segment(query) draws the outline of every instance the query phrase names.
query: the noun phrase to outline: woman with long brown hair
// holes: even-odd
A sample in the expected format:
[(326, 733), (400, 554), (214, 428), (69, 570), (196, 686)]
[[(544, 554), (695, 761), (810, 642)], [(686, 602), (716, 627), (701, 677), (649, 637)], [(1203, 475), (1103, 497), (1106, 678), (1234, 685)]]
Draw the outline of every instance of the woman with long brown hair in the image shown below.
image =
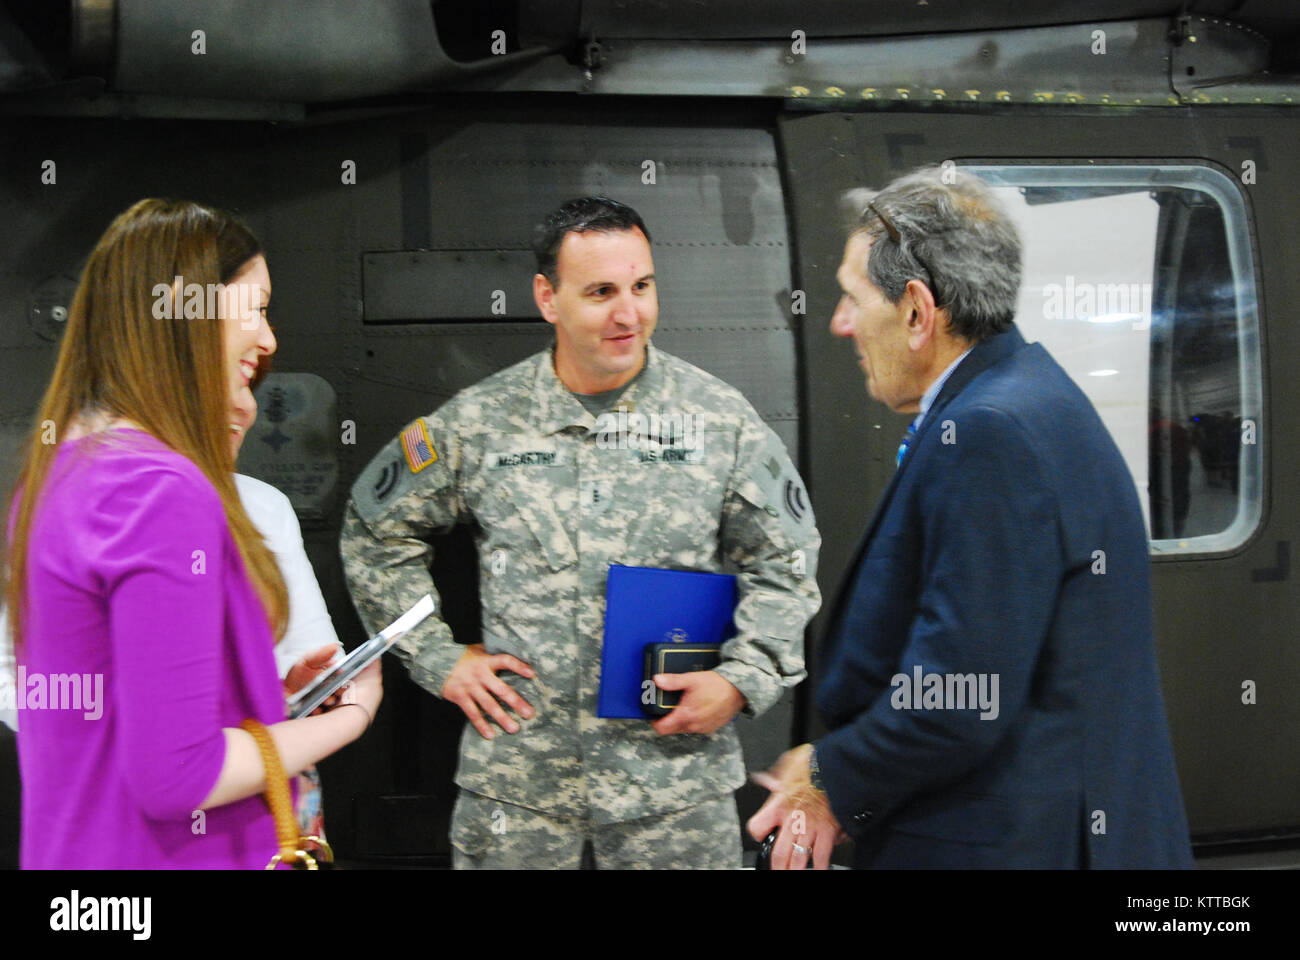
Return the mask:
[(355, 709), (287, 721), (272, 649), (286, 621), (285, 585), (273, 557), (243, 510), (232, 477), (230, 405), (276, 343), (265, 318), (271, 283), (259, 245), (247, 228), (221, 211), (195, 204), (150, 199), (135, 204), (114, 221), (91, 253), (72, 305), (60, 353), (25, 453), (9, 514), (8, 605), (25, 710), (18, 739), (23, 788), (21, 859), (23, 867), (262, 867), (276, 847), (273, 821), (259, 795), (266, 779), (257, 743), (238, 726), (247, 717), (267, 725), (289, 776), (363, 734), (382, 696), (377, 663), (357, 680)]

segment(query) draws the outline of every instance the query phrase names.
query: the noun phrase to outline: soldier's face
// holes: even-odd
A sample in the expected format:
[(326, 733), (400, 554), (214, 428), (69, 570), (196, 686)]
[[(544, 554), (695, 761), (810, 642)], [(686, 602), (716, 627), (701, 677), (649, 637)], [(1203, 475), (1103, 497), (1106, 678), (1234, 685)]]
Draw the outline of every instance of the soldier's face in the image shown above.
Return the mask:
[(657, 322), (658, 306), (651, 249), (643, 233), (636, 228), (626, 231), (567, 233), (557, 255), (557, 288), (540, 274), (535, 277), (534, 292), (543, 317), (556, 327), (556, 371), (567, 387), (586, 394), (617, 388), (636, 375), (644, 361), (645, 349)]
[(919, 409), (919, 399), (924, 393), (924, 385), (919, 384), (913, 370), (913, 357), (909, 348), (907, 318), (911, 310), (906, 294), (896, 306), (866, 277), (866, 263), (873, 238), (859, 231), (849, 238), (836, 276), (843, 293), (831, 321), (831, 333), (853, 340), (860, 365), (866, 376), (869, 395), (898, 412), (914, 412)]

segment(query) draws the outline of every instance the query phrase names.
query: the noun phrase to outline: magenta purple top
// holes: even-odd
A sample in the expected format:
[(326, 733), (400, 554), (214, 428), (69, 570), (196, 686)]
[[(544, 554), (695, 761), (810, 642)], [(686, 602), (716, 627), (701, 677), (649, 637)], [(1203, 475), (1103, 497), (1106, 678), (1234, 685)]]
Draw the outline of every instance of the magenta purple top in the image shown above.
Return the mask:
[(201, 812), (198, 807), (217, 782), (226, 751), (222, 730), (251, 716), (268, 725), (285, 719), (284, 699), (273, 656), (273, 639), (262, 607), (245, 573), (217, 492), (194, 464), (140, 431), (120, 430), (62, 444), (50, 471), (29, 539), (25, 643), (18, 653), (20, 713), (18, 743), (22, 785), (21, 862), (22, 868), (262, 868), (277, 848), (273, 821), (261, 795)]

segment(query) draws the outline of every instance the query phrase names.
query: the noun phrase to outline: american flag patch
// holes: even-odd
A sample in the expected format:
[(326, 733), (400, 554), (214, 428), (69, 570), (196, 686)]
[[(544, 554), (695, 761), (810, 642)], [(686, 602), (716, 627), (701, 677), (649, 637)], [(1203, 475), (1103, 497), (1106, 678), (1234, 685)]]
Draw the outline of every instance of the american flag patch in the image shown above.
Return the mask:
[(412, 473), (416, 473), (437, 460), (437, 456), (422, 419), (416, 419), (401, 435), (401, 441), (404, 452)]

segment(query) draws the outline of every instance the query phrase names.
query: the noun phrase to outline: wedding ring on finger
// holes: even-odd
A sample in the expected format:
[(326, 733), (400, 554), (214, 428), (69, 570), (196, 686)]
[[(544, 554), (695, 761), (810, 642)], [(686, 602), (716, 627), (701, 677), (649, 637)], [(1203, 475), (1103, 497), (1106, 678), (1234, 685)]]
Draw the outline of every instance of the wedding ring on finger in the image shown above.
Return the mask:
[(800, 854), (807, 855), (811, 853), (811, 849), (804, 847), (796, 842), (792, 843), (794, 851)]

